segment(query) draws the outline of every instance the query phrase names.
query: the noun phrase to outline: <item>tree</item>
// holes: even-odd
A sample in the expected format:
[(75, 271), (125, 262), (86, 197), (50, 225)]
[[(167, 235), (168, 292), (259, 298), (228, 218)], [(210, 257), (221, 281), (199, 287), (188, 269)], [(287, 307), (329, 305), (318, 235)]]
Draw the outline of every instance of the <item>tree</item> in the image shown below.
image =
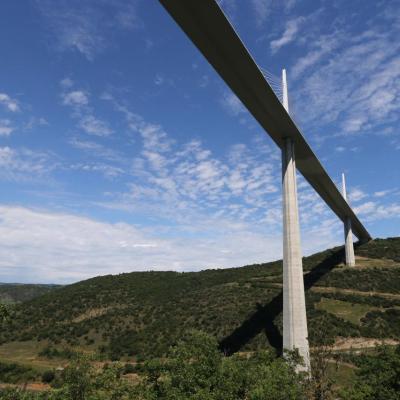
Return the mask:
[(377, 349), (377, 354), (372, 356), (367, 356), (363, 357), (359, 370), (357, 372), (357, 378), (353, 387), (347, 390), (342, 391), (343, 398), (347, 400), (400, 400), (400, 346), (398, 345), (395, 349), (387, 346), (382, 346)]
[(86, 400), (93, 391), (93, 383), (94, 373), (93, 368), (90, 363), (88, 357), (81, 355), (77, 355), (75, 359), (71, 361), (71, 363), (63, 372), (64, 384), (63, 388), (63, 392), (68, 396), (67, 398), (71, 400)]
[(45, 370), (47, 371), (44, 371), (41, 378), (43, 383), (49, 383), (53, 381), (55, 377), (54, 371), (50, 370)]
[(321, 327), (314, 330), (314, 340), (318, 345), (312, 349), (310, 353), (311, 367), (311, 375), (305, 381), (305, 389), (308, 399), (313, 400), (329, 400), (334, 397), (333, 386), (335, 382), (333, 377), (332, 370), (337, 371), (338, 365), (333, 353), (333, 347), (330, 343), (330, 338), (325, 328)]
[(1, 303), (0, 304), (0, 322), (6, 321), (10, 316), (11, 315), (10, 308), (8, 305)]
[(185, 338), (172, 348), (166, 362), (149, 362), (143, 367), (147, 378), (147, 390), (151, 390), (156, 399), (177, 400), (261, 400), (269, 399), (278, 400), (305, 400), (302, 384), (302, 377), (296, 374), (293, 364), (282, 359), (276, 358), (272, 353), (263, 352), (247, 357), (239, 356), (225, 357), (218, 349), (218, 343), (214, 338), (204, 333), (192, 330)]

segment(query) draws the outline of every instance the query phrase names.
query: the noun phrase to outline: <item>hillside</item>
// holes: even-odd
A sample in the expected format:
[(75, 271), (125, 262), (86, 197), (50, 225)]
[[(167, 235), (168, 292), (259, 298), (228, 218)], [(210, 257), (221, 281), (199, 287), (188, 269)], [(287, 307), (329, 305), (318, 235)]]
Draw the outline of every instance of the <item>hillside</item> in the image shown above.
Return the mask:
[[(278, 349), (281, 345), (282, 276), (281, 261), (222, 270), (207, 270), (195, 273), (157, 272), (139, 272), (98, 277), (56, 289), (16, 306), (13, 321), (4, 322), (0, 329), (1, 350), (10, 346), (16, 346), (15, 341), (26, 341), (34, 344), (37, 350), (46, 346), (61, 349), (67, 346), (77, 346), (102, 352), (114, 359), (127, 355), (140, 359), (151, 356), (162, 356), (184, 331), (194, 328), (205, 331), (218, 339), (221, 349), (228, 353), (258, 349), (269, 345)], [(353, 338), (388, 338), (397, 339), (400, 335), (400, 238), (375, 239), (356, 248), (357, 267), (349, 269), (343, 265), (343, 247), (335, 248), (304, 258), (306, 297), (311, 345), (316, 345), (321, 332), (333, 343), (336, 337)]]
[(28, 284), (0, 283), (0, 303), (17, 303), (27, 301), (44, 294), (56, 288), (60, 287), (60, 285), (42, 284)]

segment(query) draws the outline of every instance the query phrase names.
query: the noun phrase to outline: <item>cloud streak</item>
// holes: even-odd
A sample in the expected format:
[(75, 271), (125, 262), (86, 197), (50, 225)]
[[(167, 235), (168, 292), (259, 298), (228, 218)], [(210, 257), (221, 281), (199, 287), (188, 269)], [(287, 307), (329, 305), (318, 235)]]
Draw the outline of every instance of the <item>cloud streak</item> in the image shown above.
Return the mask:
[(91, 135), (102, 136), (108, 136), (112, 134), (113, 133), (112, 129), (108, 126), (108, 123), (91, 115), (86, 115), (80, 120), (79, 127), (81, 128), (87, 133)]
[[(394, 38), (400, 34), (400, 28), (390, 20), (384, 20), (385, 24), (391, 27), (383, 31), (379, 28), (370, 28), (357, 34), (350, 32), (346, 26), (337, 29), (333, 35), (322, 35), (319, 40), (313, 43), (308, 53), (294, 64), (292, 71), (292, 76), (295, 80), (304, 75), (301, 86), (295, 87), (292, 97), (297, 108), (297, 118), (307, 127), (314, 125), (322, 127), (337, 123), (338, 129), (335, 135), (354, 135), (363, 133), (380, 134), (387, 123), (393, 124), (400, 120), (397, 111), (400, 106), (400, 45)], [(306, 36), (310, 42), (309, 31)]]
[[(98, 275), (145, 270), (168, 270), (183, 271), (237, 266), (279, 258), (281, 251), (281, 239), (279, 235), (270, 235), (256, 230), (250, 225), (229, 222), (219, 223), (211, 236), (206, 235), (193, 239), (188, 234), (168, 239), (161, 238), (155, 233), (156, 229), (150, 232), (126, 223), (106, 223), (77, 215), (51, 212), (20, 207), (0, 206), (0, 239), (2, 243), (0, 250), (0, 280), (51, 283), (51, 282), (68, 283)], [(321, 229), (310, 233), (310, 239), (314, 239), (321, 246), (332, 237), (321, 236)], [(266, 245), (269, 251), (266, 255)]]
[(0, 136), (8, 136), (14, 131), (14, 127), (12, 125), (11, 121), (8, 119), (0, 119)]
[(58, 49), (76, 51), (84, 56), (91, 61), (109, 45), (111, 37), (115, 36), (115, 32), (135, 29), (141, 27), (142, 23), (138, 17), (136, 10), (136, 1), (127, 2), (122, 0), (101, 0), (97, 1), (91, 0), (77, 1), (79, 0), (61, 0), (57, 2), (57, 8), (51, 0), (36, 0), (36, 5), (47, 22), (52, 34), (56, 39), (56, 45)]
[(0, 148), (0, 179), (5, 181), (22, 182), (39, 180), (49, 176), (49, 173), (57, 167), (58, 163), (52, 156), (44, 152), (33, 151), (25, 148), (16, 149), (5, 146)]
[(73, 118), (78, 119), (78, 127), (88, 134), (103, 137), (111, 135), (113, 131), (107, 122), (93, 115), (93, 109), (89, 103), (89, 93), (80, 89), (72, 90), (74, 83), (66, 77), (60, 83), (61, 87), (69, 90), (61, 93), (62, 104), (71, 107), (73, 111), (72, 116)]
[(0, 93), (0, 104), (4, 106), (7, 110), (11, 112), (15, 112), (20, 111), (20, 108), (18, 103), (16, 99), (11, 98), (8, 94), (4, 93)]
[(287, 45), (295, 40), (301, 26), (304, 21), (304, 17), (297, 17), (286, 22), (285, 29), (281, 37), (270, 42), (270, 46), (272, 53), (276, 53), (278, 50)]

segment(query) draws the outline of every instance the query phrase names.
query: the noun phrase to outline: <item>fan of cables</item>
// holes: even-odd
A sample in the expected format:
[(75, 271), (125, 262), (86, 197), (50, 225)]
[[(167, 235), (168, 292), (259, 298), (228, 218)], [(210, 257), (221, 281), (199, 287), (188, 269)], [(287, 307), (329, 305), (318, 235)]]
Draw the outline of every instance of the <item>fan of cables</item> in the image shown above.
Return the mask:
[(276, 95), (281, 102), (283, 101), (283, 97), (282, 82), (281, 78), (278, 77), (264, 68), (260, 67), (259, 68), (260, 70), (270, 86), (273, 90)]

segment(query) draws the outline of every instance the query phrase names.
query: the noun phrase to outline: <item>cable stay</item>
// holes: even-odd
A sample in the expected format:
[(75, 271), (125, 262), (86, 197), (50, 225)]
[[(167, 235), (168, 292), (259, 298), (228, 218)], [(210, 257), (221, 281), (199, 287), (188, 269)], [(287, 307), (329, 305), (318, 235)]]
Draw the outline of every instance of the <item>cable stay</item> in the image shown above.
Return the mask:
[(277, 96), (281, 103), (283, 102), (283, 97), (282, 82), (281, 78), (277, 77), (276, 75), (264, 68), (260, 66), (259, 67), (259, 68), (263, 75), (274, 92), (276, 96)]

